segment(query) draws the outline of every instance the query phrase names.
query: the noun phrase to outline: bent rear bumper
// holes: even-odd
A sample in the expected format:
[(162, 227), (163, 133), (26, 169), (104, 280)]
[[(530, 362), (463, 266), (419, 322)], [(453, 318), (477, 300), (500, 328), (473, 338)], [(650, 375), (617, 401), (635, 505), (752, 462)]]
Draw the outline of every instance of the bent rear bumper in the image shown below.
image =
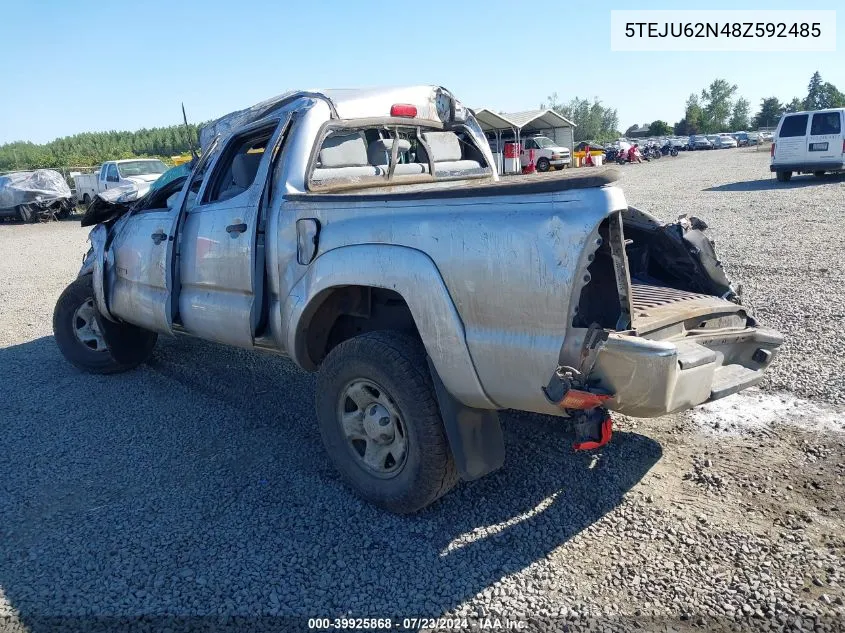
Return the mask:
[(811, 173), (817, 171), (840, 171), (845, 170), (845, 160), (836, 161), (789, 163), (779, 163), (770, 165), (770, 172), (789, 171)]
[(600, 380), (599, 386), (615, 396), (605, 404), (608, 408), (624, 414), (639, 417), (654, 417), (687, 409), (738, 392), (759, 382), (783, 341), (782, 334), (770, 329), (751, 327), (744, 330), (727, 334), (689, 337), (675, 341), (650, 340), (634, 336), (611, 334), (598, 354), (590, 377)]

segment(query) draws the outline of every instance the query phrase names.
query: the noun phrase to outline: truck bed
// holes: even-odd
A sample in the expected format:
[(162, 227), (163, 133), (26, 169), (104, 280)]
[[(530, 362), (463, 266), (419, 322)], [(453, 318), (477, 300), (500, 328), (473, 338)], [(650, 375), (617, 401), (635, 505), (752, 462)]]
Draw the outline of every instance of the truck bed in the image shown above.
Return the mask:
[(446, 199), (478, 197), (524, 195), (548, 193), (577, 189), (601, 187), (615, 183), (620, 176), (617, 168), (602, 168), (567, 170), (527, 176), (506, 177), (496, 182), (486, 179), (475, 181), (443, 181), (436, 183), (414, 184), (401, 184), (388, 187), (369, 188), (336, 193), (296, 194), (288, 194), (287, 198), (291, 200), (328, 201), (350, 200), (359, 201), (378, 201), (387, 198), (393, 200)]

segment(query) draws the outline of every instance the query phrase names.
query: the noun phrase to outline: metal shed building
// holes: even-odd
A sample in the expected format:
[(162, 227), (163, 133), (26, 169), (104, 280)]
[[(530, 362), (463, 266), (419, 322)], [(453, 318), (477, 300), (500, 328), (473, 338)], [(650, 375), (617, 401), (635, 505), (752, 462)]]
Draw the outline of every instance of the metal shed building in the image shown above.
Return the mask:
[(501, 151), (502, 138), (515, 138), (518, 143), (523, 137), (535, 134), (544, 134), (563, 147), (568, 147), (570, 152), (574, 152), (574, 130), (576, 124), (551, 109), (527, 111), (512, 113), (497, 113), (487, 108), (483, 108), (475, 111), (475, 115), (484, 132), (491, 140), (495, 139), (497, 145), (492, 149)]

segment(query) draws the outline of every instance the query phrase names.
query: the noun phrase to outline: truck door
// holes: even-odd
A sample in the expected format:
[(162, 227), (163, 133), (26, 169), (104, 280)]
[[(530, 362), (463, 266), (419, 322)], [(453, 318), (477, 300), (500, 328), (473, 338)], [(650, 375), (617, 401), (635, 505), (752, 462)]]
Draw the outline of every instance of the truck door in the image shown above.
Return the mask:
[[(106, 272), (107, 306), (113, 315), (146, 329), (162, 333), (172, 333), (173, 317), (173, 303), (171, 298), (174, 286), (172, 271), (173, 267), (175, 237), (178, 224), (180, 203), (185, 194), (186, 185), (182, 186), (182, 195), (179, 194), (179, 181), (174, 181), (160, 189), (152, 192), (146, 204), (118, 222), (107, 259)], [(168, 208), (167, 203), (175, 194), (179, 198)]]
[(810, 132), (807, 145), (808, 153), (808, 162), (813, 164), (830, 162), (842, 165), (844, 148), (843, 141), (842, 112), (838, 111), (812, 113)]
[[(263, 257), (263, 228), (259, 227), (260, 209), (266, 202), (267, 180), (290, 118), (288, 112), (282, 119), (256, 124), (230, 138), (211, 167), (198, 193), (197, 203), (185, 212), (178, 245), (178, 273), (179, 279), (178, 310), (180, 321), (187, 331), (202, 338), (243, 347), (251, 347), (261, 313), (265, 271)], [(262, 240), (257, 248), (259, 234)]]
[(792, 163), (806, 161), (808, 152), (808, 146), (807, 131), (809, 118), (808, 114), (795, 114), (784, 116), (775, 139), (774, 163)]
[(116, 163), (110, 163), (104, 165), (101, 171), (101, 184), (100, 191), (101, 191), (118, 186), (120, 180)]

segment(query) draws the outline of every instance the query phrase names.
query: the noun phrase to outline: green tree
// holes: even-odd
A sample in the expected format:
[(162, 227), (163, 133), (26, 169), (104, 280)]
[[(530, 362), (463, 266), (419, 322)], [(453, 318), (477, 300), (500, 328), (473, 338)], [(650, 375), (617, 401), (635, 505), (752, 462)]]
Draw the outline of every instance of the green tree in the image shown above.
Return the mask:
[(791, 100), (792, 101), (785, 105), (783, 109), (784, 112), (797, 112), (802, 110), (805, 108), (804, 103), (796, 97)]
[(821, 106), (822, 98), (823, 82), (820, 74), (817, 70), (812, 76), (808, 86), (808, 93), (803, 103), (803, 108), (798, 108), (800, 109), (811, 110), (820, 109), (825, 106)]
[(731, 131), (746, 131), (749, 125), (750, 104), (746, 99), (741, 97), (734, 103), (732, 115), (728, 125)]
[(659, 120), (654, 120), (649, 126), (649, 136), (664, 136), (672, 133), (672, 128), (665, 121)]
[(784, 108), (780, 102), (776, 97), (764, 98), (761, 102), (760, 110), (754, 118), (752, 125), (754, 129), (765, 127), (771, 127), (775, 126), (784, 110)]
[(604, 106), (598, 98), (591, 100), (576, 97), (565, 103), (560, 102), (557, 93), (554, 93), (547, 98), (547, 104), (541, 104), (541, 109), (550, 108), (576, 124), (573, 137), (575, 142), (588, 141), (605, 141), (619, 137), (617, 109)]
[(182, 125), (163, 128), (142, 129), (135, 132), (115, 131), (79, 134), (58, 139), (42, 145), (19, 141), (0, 145), (0, 172), (40, 168), (76, 166), (92, 166), (107, 160), (137, 157), (167, 157), (189, 151), (191, 139), (197, 146), (198, 128), (192, 125), (187, 129)]
[(702, 127), (705, 133), (724, 131), (732, 112), (733, 104), (732, 99), (737, 90), (737, 86), (729, 83), (723, 79), (715, 79), (708, 88), (702, 90), (701, 96), (703, 115)]
[(830, 108), (845, 107), (845, 95), (832, 84), (826, 81), (822, 86), (821, 91), (821, 96), (819, 100), (819, 108)]
[(692, 135), (701, 132), (703, 114), (699, 99), (697, 95), (693, 93), (688, 98), (685, 105), (685, 117), (675, 125), (675, 133), (679, 135)]

